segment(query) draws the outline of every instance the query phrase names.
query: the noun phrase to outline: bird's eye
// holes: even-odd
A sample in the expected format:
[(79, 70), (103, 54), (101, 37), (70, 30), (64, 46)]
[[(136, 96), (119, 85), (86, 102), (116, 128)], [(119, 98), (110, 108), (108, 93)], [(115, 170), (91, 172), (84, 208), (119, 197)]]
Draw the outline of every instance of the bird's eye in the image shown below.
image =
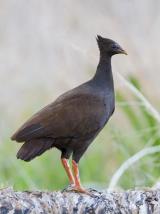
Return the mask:
[(115, 43), (113, 44), (112, 45), (112, 49), (119, 49), (119, 45)]

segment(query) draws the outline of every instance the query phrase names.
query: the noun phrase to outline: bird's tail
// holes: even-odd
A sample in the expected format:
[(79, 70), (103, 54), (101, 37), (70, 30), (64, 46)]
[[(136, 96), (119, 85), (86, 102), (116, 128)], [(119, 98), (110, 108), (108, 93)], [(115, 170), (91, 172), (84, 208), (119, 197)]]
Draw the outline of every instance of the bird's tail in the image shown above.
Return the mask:
[(53, 147), (54, 145), (54, 141), (50, 139), (33, 139), (35, 140), (26, 141), (22, 146), (18, 152), (17, 154), (17, 158), (20, 159), (24, 160), (25, 161), (30, 161), (35, 158), (35, 157), (40, 155), (46, 151), (47, 150)]

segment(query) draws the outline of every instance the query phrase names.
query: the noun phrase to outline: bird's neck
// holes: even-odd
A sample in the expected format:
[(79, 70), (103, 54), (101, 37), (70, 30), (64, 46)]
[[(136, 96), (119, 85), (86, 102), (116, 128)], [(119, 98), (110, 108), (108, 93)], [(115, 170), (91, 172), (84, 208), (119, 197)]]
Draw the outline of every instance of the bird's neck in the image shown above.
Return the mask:
[(97, 86), (103, 87), (107, 89), (114, 90), (113, 79), (112, 72), (111, 61), (111, 57), (107, 56), (100, 55), (100, 57), (99, 64), (98, 64), (96, 72), (93, 78), (93, 83), (94, 81)]

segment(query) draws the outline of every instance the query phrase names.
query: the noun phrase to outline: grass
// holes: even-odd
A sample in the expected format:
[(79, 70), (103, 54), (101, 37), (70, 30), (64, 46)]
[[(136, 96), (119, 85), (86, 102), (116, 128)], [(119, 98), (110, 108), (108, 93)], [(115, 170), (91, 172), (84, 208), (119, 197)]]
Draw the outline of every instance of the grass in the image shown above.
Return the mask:
[[(108, 124), (90, 147), (80, 162), (80, 172), (82, 183), (86, 186), (98, 188), (106, 188), (109, 184), (113, 175), (121, 165), (134, 155), (145, 148), (156, 146), (160, 145), (160, 128), (159, 123), (152, 111), (146, 107), (144, 101), (131, 92), (129, 95), (122, 92), (117, 92), (116, 97), (117, 102), (116, 115)], [(20, 145), (12, 142), (8, 138), (10, 130), (6, 130), (5, 135), (1, 140), (0, 149), (1, 153), (0, 160), (0, 170), (1, 174), (0, 179), (1, 186), (14, 186), (15, 190), (36, 189), (47, 189), (52, 190), (57, 189), (61, 189), (69, 183), (60, 161), (60, 152), (55, 149), (50, 150), (43, 155), (28, 163), (16, 159), (16, 153)], [(159, 170), (159, 153), (149, 154), (135, 162), (123, 173), (116, 185), (124, 189), (143, 186), (153, 186), (158, 180), (160, 175)], [(135, 78), (131, 77), (129, 83), (136, 88), (140, 94), (142, 90), (139, 83)], [(32, 114), (29, 112), (25, 113), (27, 116)], [(5, 115), (0, 115), (4, 118), (5, 118)]]

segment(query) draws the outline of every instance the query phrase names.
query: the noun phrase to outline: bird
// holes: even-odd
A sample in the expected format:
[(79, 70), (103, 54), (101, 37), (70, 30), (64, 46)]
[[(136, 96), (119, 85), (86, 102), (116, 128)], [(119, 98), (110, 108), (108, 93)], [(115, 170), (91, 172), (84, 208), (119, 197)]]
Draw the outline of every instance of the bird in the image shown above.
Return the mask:
[[(72, 186), (72, 190), (81, 193), (86, 193), (88, 192), (81, 184), (79, 173), (79, 161), (89, 146), (104, 127), (115, 110), (115, 96), (111, 62), (112, 55), (123, 54), (127, 55), (126, 51), (116, 42), (110, 39), (97, 35), (96, 38), (99, 50), (99, 62), (95, 73), (91, 79), (84, 83), (66, 92), (60, 96), (53, 102), (36, 113), (29, 119), (12, 135), (11, 139), (19, 143), (23, 143), (17, 154), (17, 158), (28, 162), (50, 149), (56, 147), (61, 153), (61, 161), (68, 177), (70, 186)], [(69, 160), (72, 155), (72, 167), (70, 167)]]

